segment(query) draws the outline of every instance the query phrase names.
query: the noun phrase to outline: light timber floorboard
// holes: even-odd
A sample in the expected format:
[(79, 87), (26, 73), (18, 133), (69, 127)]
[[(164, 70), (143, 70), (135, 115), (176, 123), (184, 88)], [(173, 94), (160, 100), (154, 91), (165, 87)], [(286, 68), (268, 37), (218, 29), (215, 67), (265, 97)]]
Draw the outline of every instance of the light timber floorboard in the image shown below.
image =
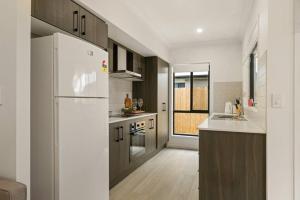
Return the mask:
[(116, 186), (110, 190), (110, 200), (198, 200), (198, 152), (196, 151), (171, 149), (164, 149), (157, 155), (137, 169)]

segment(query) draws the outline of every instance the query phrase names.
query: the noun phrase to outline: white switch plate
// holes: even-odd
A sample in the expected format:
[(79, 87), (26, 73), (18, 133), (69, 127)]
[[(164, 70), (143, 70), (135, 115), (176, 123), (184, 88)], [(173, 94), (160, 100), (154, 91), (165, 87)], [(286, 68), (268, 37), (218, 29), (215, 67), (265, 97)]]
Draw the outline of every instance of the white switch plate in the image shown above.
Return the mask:
[(272, 94), (271, 101), (272, 101), (271, 104), (272, 108), (282, 108), (282, 103), (283, 105), (282, 99), (282, 95), (278, 94)]

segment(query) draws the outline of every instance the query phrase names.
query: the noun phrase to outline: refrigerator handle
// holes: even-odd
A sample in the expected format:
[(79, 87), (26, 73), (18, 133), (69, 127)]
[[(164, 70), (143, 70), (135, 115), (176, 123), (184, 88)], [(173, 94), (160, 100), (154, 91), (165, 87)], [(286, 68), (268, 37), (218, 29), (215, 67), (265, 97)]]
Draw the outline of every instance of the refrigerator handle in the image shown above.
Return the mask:
[[(119, 137), (119, 129), (121, 128), (117, 127), (115, 131), (115, 139), (113, 139), (117, 142), (119, 142), (120, 138)], [(117, 134), (116, 135), (116, 133), (117, 133)]]

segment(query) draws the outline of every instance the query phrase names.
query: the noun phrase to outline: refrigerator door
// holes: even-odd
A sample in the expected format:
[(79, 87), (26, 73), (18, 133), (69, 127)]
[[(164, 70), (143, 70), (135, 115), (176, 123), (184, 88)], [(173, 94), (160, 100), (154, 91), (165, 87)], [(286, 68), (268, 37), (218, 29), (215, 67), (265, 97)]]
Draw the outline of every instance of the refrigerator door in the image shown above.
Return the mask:
[(59, 33), (54, 33), (54, 49), (55, 65), (54, 69), (55, 73), (55, 96), (66, 97), (108, 97), (108, 53), (105, 51), (91, 44), (76, 38)]
[(109, 200), (109, 161), (108, 114), (108, 99), (82, 98), (56, 98), (56, 132), (55, 136), (56, 146), (56, 177), (56, 199), (61, 200)]

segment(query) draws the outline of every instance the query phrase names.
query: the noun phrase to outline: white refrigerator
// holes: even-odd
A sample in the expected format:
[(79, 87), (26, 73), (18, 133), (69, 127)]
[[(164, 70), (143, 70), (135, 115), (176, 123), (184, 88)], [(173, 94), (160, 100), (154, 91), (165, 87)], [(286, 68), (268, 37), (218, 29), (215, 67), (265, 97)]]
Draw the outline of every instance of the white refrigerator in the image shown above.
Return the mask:
[(31, 200), (109, 200), (109, 171), (108, 104), (108, 56), (107, 52), (93, 45), (79, 39), (59, 33), (50, 36), (32, 39), (31, 48), (31, 160)]

